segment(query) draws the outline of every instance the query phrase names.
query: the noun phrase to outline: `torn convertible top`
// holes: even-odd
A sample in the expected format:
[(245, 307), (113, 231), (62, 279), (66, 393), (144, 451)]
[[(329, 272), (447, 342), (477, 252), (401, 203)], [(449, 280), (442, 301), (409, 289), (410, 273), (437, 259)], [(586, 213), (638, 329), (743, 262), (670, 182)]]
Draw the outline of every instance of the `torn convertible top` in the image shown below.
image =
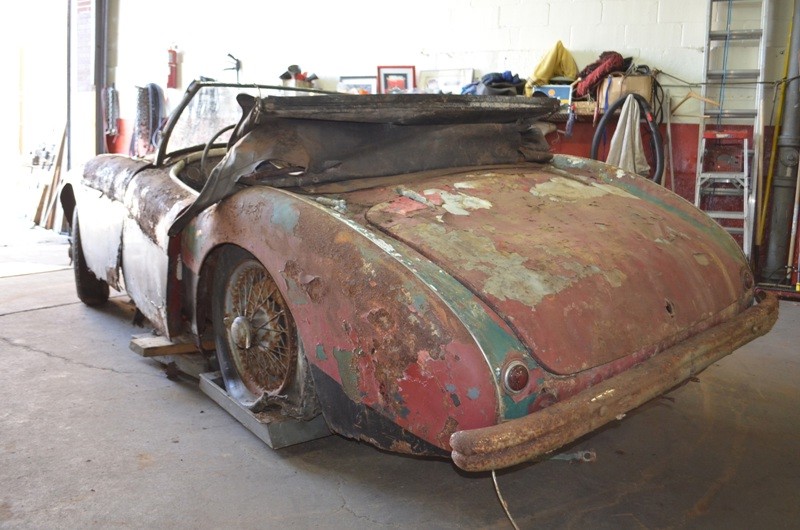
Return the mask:
[(243, 95), (239, 99), (245, 114), (231, 137), (232, 152), (219, 165), (223, 179), (233, 173), (240, 179), (242, 169), (260, 161), (260, 165), (252, 166), (252, 178), (275, 187), (293, 187), (367, 177), (395, 175), (453, 167), (466, 167), (531, 161), (542, 162), (550, 159), (549, 148), (539, 131), (531, 128), (532, 122), (557, 110), (560, 104), (553, 98), (526, 98), (437, 95), (409, 95), (273, 97), (258, 99)]
[(405, 174), (447, 168), (548, 161), (552, 156), (540, 130), (532, 126), (533, 122), (558, 110), (561, 102), (552, 98), (521, 98), (490, 96), (414, 95), (361, 96), (345, 95), (255, 98), (241, 94), (239, 101), (245, 113), (233, 133), (228, 152), (214, 169), (195, 203), (180, 216), (170, 230), (170, 234), (175, 235), (199, 212), (234, 192), (237, 184), (257, 184), (291, 188), (363, 178)]

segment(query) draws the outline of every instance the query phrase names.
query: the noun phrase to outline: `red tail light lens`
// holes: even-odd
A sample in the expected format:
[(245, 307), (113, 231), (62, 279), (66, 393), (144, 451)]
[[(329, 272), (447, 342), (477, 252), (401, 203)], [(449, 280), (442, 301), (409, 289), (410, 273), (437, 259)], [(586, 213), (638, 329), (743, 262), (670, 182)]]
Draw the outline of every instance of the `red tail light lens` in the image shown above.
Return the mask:
[(509, 364), (505, 370), (503, 380), (506, 391), (512, 393), (516, 393), (520, 392), (526, 388), (529, 382), (529, 371), (526, 365), (520, 361), (514, 361)]

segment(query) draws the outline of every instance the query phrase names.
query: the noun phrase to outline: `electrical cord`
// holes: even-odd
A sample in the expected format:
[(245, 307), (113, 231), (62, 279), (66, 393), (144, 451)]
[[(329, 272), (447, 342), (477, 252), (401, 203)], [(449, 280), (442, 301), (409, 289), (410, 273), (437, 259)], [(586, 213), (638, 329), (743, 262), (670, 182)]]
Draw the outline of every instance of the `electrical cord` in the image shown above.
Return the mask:
[[(664, 85), (662, 86), (674, 87), (687, 86), (691, 87), (710, 86), (718, 86), (722, 84), (721, 82), (690, 82), (660, 70), (655, 70), (653, 75), (663, 75), (682, 83), (681, 85)], [(737, 82), (733, 81), (729, 81), (725, 84), (728, 86), (737, 85), (756, 85), (758, 84), (778, 86), (782, 84), (787, 84), (799, 78), (800, 78), (800, 75), (787, 78), (783, 78), (772, 81), (741, 81)]]

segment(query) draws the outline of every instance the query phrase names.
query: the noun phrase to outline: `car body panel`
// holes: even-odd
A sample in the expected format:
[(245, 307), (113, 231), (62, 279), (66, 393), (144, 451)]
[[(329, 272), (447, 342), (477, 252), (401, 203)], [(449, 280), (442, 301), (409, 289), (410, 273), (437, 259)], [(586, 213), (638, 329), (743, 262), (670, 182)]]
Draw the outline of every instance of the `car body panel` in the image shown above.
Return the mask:
[[(183, 257), (185, 266), (199, 276), (203, 263), (215, 248), (233, 240), (256, 256), (276, 279), (285, 299), (289, 303), (310, 363), (342, 387), (348, 399), (358, 407), (365, 418), (367, 407), (434, 446), (448, 448), (449, 437), (455, 430), (497, 423), (501, 411), (495, 381), (483, 351), (471, 332), (438, 294), (398, 257), (405, 250), (388, 239), (372, 238), (357, 225), (346, 222), (332, 210), (289, 192), (267, 188), (249, 188), (201, 213), (184, 231)], [(344, 411), (326, 407), (325, 398), (320, 401), (330, 423), (349, 426), (341, 434), (375, 440), (375, 435), (361, 429), (365, 422), (350, 417), (346, 423), (333, 417)], [(493, 345), (500, 357), (522, 354), (510, 330), (494, 329), (494, 333), (506, 339)], [(472, 293), (462, 288), (461, 295), (477, 301)], [(503, 322), (489, 321), (487, 327), (501, 328)], [(409, 266), (417, 256), (407, 258)], [(490, 312), (479, 316), (489, 320)]]
[[(565, 376), (611, 362), (629, 354), (673, 343), (685, 329), (716, 325), (732, 303), (742, 309), (752, 302), (752, 277), (743, 289), (743, 275), (749, 274), (738, 250), (729, 244), (730, 236), (717, 226), (691, 215), (691, 208), (667, 195), (663, 188), (626, 174), (606, 180), (594, 173), (580, 175), (545, 166), (474, 173), (428, 181), (405, 188), (421, 198), (417, 208), (403, 195), (372, 207), (366, 214), (371, 223), (411, 246), (442, 267), (475, 292), (507, 322), (547, 370)], [(621, 181), (637, 188), (636, 196), (619, 185)], [(661, 206), (666, 199), (671, 209)]]
[(128, 216), (125, 208), (122, 203), (113, 200), (105, 196), (98, 190), (84, 186), (80, 182), (76, 182), (73, 187), (76, 201), (81, 205), (80, 212), (82, 239), (86, 239), (87, 243), (83, 244), (83, 252), (87, 265), (97, 278), (105, 279), (109, 285), (117, 290), (124, 290), (124, 285), (121, 270), (121, 252), (123, 225)]
[(666, 392), (696, 375), (709, 366), (755, 338), (765, 334), (773, 327), (778, 317), (778, 298), (773, 294), (761, 293), (760, 302), (722, 323), (689, 338), (614, 377), (607, 378), (571, 397), (530, 415), (489, 427), (455, 433), (451, 439), (452, 457), (455, 464), (466, 471), (486, 471), (509, 467), (523, 462), (537, 459), (582, 436), (614, 420), (621, 420), (629, 411)]
[(179, 335), (182, 331), (170, 326), (167, 305), (168, 281), (168, 228), (178, 214), (192, 203), (197, 194), (171, 177), (168, 168), (154, 168), (147, 162), (118, 155), (103, 155), (84, 165), (82, 180), (76, 184), (83, 240), (98, 243), (92, 245), (84, 244), (84, 252), (88, 266), (95, 274), (117, 290), (124, 290), (129, 294), (139, 310), (159, 331), (167, 336)]

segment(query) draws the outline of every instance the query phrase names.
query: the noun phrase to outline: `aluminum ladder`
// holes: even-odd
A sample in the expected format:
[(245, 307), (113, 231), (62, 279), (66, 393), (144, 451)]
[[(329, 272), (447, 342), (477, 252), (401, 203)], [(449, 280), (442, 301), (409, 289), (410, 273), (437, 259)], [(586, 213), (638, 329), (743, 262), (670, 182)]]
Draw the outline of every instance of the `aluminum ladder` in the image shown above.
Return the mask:
[[(754, 185), (763, 171), (764, 97), (766, 46), (771, 9), (771, 0), (708, 0), (707, 29), (703, 76), (695, 191), (695, 205), (714, 219), (739, 241), (747, 258), (751, 258), (758, 191)], [(714, 106), (709, 100), (720, 104)]]

